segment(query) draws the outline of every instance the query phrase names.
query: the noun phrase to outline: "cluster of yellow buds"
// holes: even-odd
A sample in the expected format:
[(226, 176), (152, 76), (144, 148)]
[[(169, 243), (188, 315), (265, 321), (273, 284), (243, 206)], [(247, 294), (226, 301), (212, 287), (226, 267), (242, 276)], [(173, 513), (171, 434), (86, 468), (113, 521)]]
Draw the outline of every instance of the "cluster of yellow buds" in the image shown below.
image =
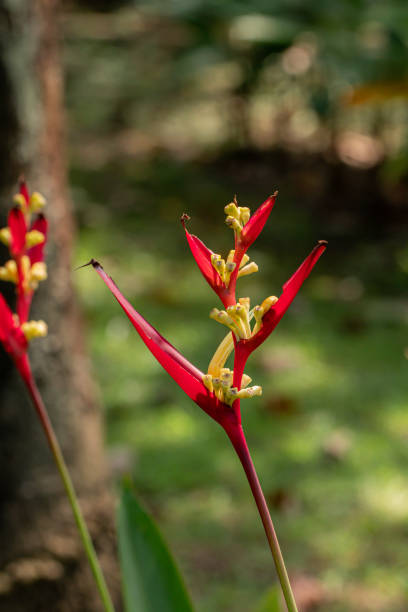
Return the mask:
[(214, 392), (218, 399), (226, 404), (231, 405), (237, 399), (249, 398), (250, 397), (262, 395), (262, 388), (259, 386), (248, 387), (248, 384), (252, 381), (250, 377), (244, 374), (242, 378), (241, 389), (239, 390), (235, 387), (232, 386), (233, 380), (233, 372), (228, 368), (221, 368), (219, 376), (213, 376), (210, 374), (203, 375), (203, 383), (210, 392)]
[(14, 195), (13, 199), (14, 203), (21, 207), (25, 211), (32, 213), (36, 213), (42, 210), (46, 204), (46, 200), (43, 195), (37, 192), (33, 192), (29, 197), (28, 204), (25, 196), (21, 192)]
[(47, 336), (48, 330), (47, 324), (42, 320), (36, 321), (32, 320), (26, 322), (21, 325), (21, 329), (25, 336), (28, 342), (34, 338), (43, 337)]
[[(44, 337), (47, 333), (47, 326), (44, 321), (28, 321), (33, 292), (38, 288), (39, 283), (47, 278), (47, 269), (44, 259), (44, 247), (46, 240), (48, 224), (43, 214), (38, 214), (46, 204), (46, 200), (39, 192), (29, 193), (26, 185), (23, 180), (20, 184), (20, 191), (13, 197), (15, 205), (11, 210), (8, 217), (8, 225), (0, 230), (0, 241), (8, 247), (11, 257), (0, 269), (0, 280), (11, 282), (16, 285), (17, 302), (16, 307), (16, 313), (10, 312), (9, 320), (13, 320), (15, 329), (19, 329), (22, 333), (21, 337), (28, 341), (37, 337)], [(9, 312), (8, 306), (3, 304), (3, 312)]]
[(227, 216), (225, 221), (228, 227), (232, 228), (236, 232), (239, 234), (242, 230), (244, 225), (249, 221), (250, 217), (250, 209), (247, 207), (241, 207), (237, 205), (237, 200), (235, 195), (234, 201), (225, 206), (224, 211)]
[[(223, 259), (220, 255), (215, 253), (211, 255), (211, 261), (212, 265), (219, 275), (227, 288), (228, 288), (232, 272), (236, 269), (236, 263), (234, 262), (235, 250), (230, 250), (226, 260)], [(241, 260), (237, 277), (238, 278), (245, 276), (258, 271), (258, 265), (254, 262), (248, 263), (250, 258), (246, 253)]]
[[(262, 325), (262, 318), (268, 311), (279, 299), (275, 296), (270, 296), (263, 301), (261, 305), (257, 305), (251, 312), (250, 307), (250, 298), (240, 298), (237, 304), (229, 306), (226, 310), (221, 310), (214, 308), (210, 313), (210, 318), (227, 326), (234, 333), (238, 340), (243, 339), (249, 339), (258, 332)], [(251, 330), (250, 320), (255, 317), (255, 326)]]

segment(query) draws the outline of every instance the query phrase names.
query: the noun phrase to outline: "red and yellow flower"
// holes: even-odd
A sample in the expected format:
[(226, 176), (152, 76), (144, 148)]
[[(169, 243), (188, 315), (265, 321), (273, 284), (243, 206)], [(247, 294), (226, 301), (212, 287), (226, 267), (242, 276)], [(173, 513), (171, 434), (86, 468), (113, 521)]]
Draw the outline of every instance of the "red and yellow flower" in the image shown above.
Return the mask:
[(29, 374), (29, 367), (27, 357), (28, 342), (35, 337), (41, 337), (47, 335), (47, 324), (43, 321), (33, 321), (28, 319), (33, 295), (39, 283), (47, 278), (47, 269), (44, 260), (44, 249), (47, 237), (47, 221), (41, 211), (45, 204), (45, 200), (41, 194), (35, 192), (30, 195), (25, 182), (21, 182), (19, 193), (14, 196), (15, 206), (9, 211), (7, 227), (0, 229), (0, 241), (8, 247), (10, 257), (0, 269), (0, 280), (12, 282), (16, 287), (16, 308), (14, 313), (0, 293), (0, 340), (6, 351), (10, 354), (23, 378), (27, 378)]

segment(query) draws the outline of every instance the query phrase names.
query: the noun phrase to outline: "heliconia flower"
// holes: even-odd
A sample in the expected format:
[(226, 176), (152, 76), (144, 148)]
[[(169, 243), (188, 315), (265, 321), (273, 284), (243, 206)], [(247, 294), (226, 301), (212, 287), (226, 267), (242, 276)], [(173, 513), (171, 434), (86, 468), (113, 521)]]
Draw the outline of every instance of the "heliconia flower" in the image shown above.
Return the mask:
[(13, 359), (21, 374), (27, 377), (28, 367), (27, 353), (28, 341), (35, 337), (41, 337), (47, 334), (47, 325), (42, 321), (28, 321), (29, 312), (34, 291), (38, 287), (38, 283), (46, 278), (47, 274), (44, 258), (44, 247), (47, 235), (47, 221), (41, 213), (31, 222), (32, 213), (41, 209), (45, 203), (44, 197), (37, 193), (30, 195), (25, 183), (21, 181), (19, 193), (13, 198), (16, 204), (9, 213), (7, 227), (0, 229), (0, 239), (9, 249), (11, 258), (0, 269), (0, 280), (12, 282), (16, 287), (16, 313), (14, 314), (0, 294), (0, 341)]
[[(225, 259), (208, 249), (200, 239), (188, 232), (185, 226), (188, 216), (184, 214), (181, 219), (191, 251), (203, 276), (222, 301), (226, 310), (213, 309), (210, 314), (211, 318), (227, 326), (230, 331), (217, 349), (209, 364), (207, 375), (200, 371), (182, 355), (132, 307), (97, 261), (91, 260), (87, 265), (91, 264), (115, 297), (147, 347), (167, 372), (192, 400), (224, 428), (244, 468), (262, 520), (281, 584), (288, 610), (298, 612), (271, 518), (252, 461), (241, 424), (240, 399), (262, 395), (262, 388), (257, 385), (248, 388), (251, 379), (243, 371), (249, 355), (273, 332), (326, 247), (326, 241), (320, 241), (290, 279), (285, 283), (280, 297), (268, 296), (261, 304), (250, 309), (250, 298), (242, 297), (237, 301), (235, 296), (236, 282), (239, 277), (257, 271), (256, 263), (250, 262), (246, 251), (262, 231), (276, 199), (276, 193), (262, 204), (251, 218), (249, 208), (238, 206), (236, 199), (225, 207), (226, 224), (234, 230), (235, 246)], [(233, 371), (224, 366), (233, 349), (235, 350)]]
[(228, 256), (226, 261), (219, 255), (210, 250), (198, 237), (189, 233), (186, 227), (186, 223), (189, 219), (188, 215), (184, 214), (181, 219), (189, 246), (193, 256), (201, 272), (205, 279), (219, 297), (226, 307), (236, 303), (235, 294), (236, 282), (239, 277), (257, 271), (257, 265), (253, 262), (245, 266), (249, 259), (246, 252), (259, 235), (263, 228), (275, 203), (278, 192), (274, 192), (256, 211), (251, 217), (248, 208), (237, 207), (236, 199), (224, 208), (227, 215), (226, 223), (235, 231), (235, 249)]

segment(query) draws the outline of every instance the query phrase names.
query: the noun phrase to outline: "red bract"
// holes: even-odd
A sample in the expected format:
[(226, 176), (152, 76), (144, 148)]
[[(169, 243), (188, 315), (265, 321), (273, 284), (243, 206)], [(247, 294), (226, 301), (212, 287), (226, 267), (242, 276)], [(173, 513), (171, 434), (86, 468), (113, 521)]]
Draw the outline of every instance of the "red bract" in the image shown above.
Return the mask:
[(229, 406), (218, 400), (214, 393), (210, 393), (202, 382), (204, 374), (192, 364), (180, 353), (148, 322), (137, 312), (120, 291), (112, 278), (108, 276), (100, 264), (92, 259), (91, 264), (110, 290), (122, 308), (132, 324), (147, 347), (166, 371), (186, 394), (201, 408), (214, 419), (221, 423), (226, 419), (232, 419), (235, 411)]
[(12, 357), (19, 372), (25, 378), (28, 373), (28, 366), (26, 352), (28, 344), (26, 338), (20, 328), (16, 323), (13, 317), (13, 313), (5, 301), (2, 295), (0, 293), (0, 340), (8, 354)]
[(34, 230), (38, 231), (44, 235), (44, 241), (35, 246), (28, 249), (27, 254), (29, 257), (32, 266), (34, 263), (43, 262), (44, 260), (44, 248), (47, 240), (48, 224), (47, 220), (42, 213), (40, 214), (31, 226), (30, 231)]
[[(118, 301), (145, 344), (163, 367), (190, 398), (223, 427), (231, 441), (245, 471), (261, 517), (272, 553), (288, 610), (296, 612), (297, 608), (275, 531), (246, 442), (241, 423), (240, 400), (263, 394), (259, 385), (248, 387), (251, 380), (243, 371), (249, 356), (273, 331), (292, 302), (300, 288), (326, 247), (326, 241), (320, 241), (294, 274), (284, 285), (280, 298), (269, 296), (260, 304), (251, 309), (249, 297), (242, 297), (237, 302), (235, 294), (236, 282), (239, 277), (258, 271), (258, 266), (253, 262), (249, 263), (249, 256), (245, 253), (261, 232), (273, 207), (276, 197), (276, 193), (265, 201), (251, 218), (249, 208), (238, 206), (236, 198), (223, 209), (227, 216), (226, 223), (234, 231), (235, 247), (225, 259), (210, 250), (195, 236), (190, 234), (184, 226), (188, 216), (183, 214), (182, 221), (190, 249), (204, 278), (220, 298), (226, 309), (222, 311), (215, 308), (210, 313), (211, 318), (229, 328), (229, 332), (214, 354), (208, 367), (208, 373), (204, 374), (187, 360), (137, 312), (123, 296), (113, 281), (94, 259), (90, 262)], [(233, 371), (225, 366), (232, 349), (235, 349)]]
[(269, 196), (265, 202), (259, 207), (244, 226), (238, 238), (238, 245), (246, 251), (257, 238), (263, 229), (275, 203), (278, 192), (276, 191), (273, 195)]
[(249, 339), (243, 339), (236, 343), (235, 349), (234, 386), (240, 387), (242, 375), (247, 360), (250, 355), (259, 345), (263, 343), (276, 327), (293, 301), (302, 285), (307, 278), (320, 257), (327, 247), (327, 241), (320, 241), (288, 281), (284, 284), (282, 293), (275, 305), (272, 306), (264, 316), (262, 320), (262, 326), (258, 332)]
[(30, 307), (34, 291), (40, 281), (46, 278), (46, 267), (44, 263), (44, 249), (47, 231), (47, 221), (41, 213), (31, 224), (31, 216), (44, 205), (45, 200), (38, 192), (30, 197), (26, 184), (21, 182), (19, 192), (14, 199), (18, 205), (12, 208), (8, 216), (8, 227), (0, 229), (2, 242), (8, 246), (11, 258), (1, 268), (1, 280), (9, 281), (16, 285), (16, 314), (13, 314), (0, 293), (0, 341), (4, 346), (5, 350), (10, 354), (23, 377), (28, 375), (29, 367), (26, 353), (29, 339), (46, 334), (46, 324), (41, 321), (28, 321)]

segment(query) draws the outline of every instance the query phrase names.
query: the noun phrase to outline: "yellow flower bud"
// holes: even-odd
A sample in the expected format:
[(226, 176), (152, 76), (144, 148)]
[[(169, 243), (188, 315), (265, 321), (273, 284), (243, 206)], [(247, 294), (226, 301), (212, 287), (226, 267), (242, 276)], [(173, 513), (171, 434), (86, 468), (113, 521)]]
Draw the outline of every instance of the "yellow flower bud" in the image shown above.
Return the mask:
[(239, 222), (235, 217), (231, 216), (227, 216), (226, 220), (225, 221), (226, 225), (231, 228), (235, 231), (237, 232), (241, 232), (242, 228), (241, 224)]
[(37, 212), (41, 210), (45, 205), (46, 201), (43, 195), (37, 192), (33, 192), (30, 198), (29, 205), (32, 212)]
[(239, 270), (238, 274), (238, 278), (254, 273), (258, 271), (258, 267), (256, 263), (255, 262), (251, 262), (247, 265), (246, 265)]
[(45, 235), (41, 232), (37, 230), (30, 230), (26, 235), (26, 247), (29, 248), (33, 247), (45, 241)]
[(276, 296), (269, 296), (262, 302), (261, 307), (263, 309), (264, 313), (265, 314), (271, 307), (272, 306), (277, 303), (278, 299)]
[(250, 217), (250, 209), (247, 207), (239, 207), (239, 212), (240, 216), (239, 218), (242, 225), (244, 225), (249, 221)]
[(243, 374), (242, 378), (241, 387), (244, 388), (248, 386), (252, 381), (252, 378), (245, 374)]
[(254, 387), (249, 387), (245, 389), (241, 389), (238, 393), (237, 396), (241, 399), (250, 398), (256, 396), (261, 396), (262, 394), (262, 387), (260, 386), (252, 386)]
[(45, 263), (43, 262), (37, 262), (32, 265), (30, 272), (30, 280), (32, 281), (39, 282), (47, 279), (47, 267)]
[(241, 260), (240, 264), (240, 268), (242, 268), (250, 259), (250, 257), (246, 254), (244, 254)]
[(213, 392), (213, 388), (214, 390), (212, 379), (214, 378), (209, 374), (205, 374), (207, 375), (204, 375), (202, 380), (204, 385), (208, 390), (211, 394)]
[(14, 203), (24, 209), (26, 206), (26, 201), (23, 195), (19, 193), (18, 193), (14, 195), (13, 198)]
[(28, 341), (32, 340), (33, 338), (40, 337), (44, 337), (48, 334), (48, 329), (47, 325), (44, 321), (40, 320), (41, 321), (30, 321), (26, 322), (21, 325), (21, 329), (25, 336)]
[(17, 283), (18, 279), (16, 262), (13, 260), (8, 260), (3, 267), (0, 267), (0, 280), (8, 281), (10, 282)]
[(0, 242), (1, 242), (7, 246), (9, 246), (11, 241), (11, 236), (10, 229), (7, 227), (5, 227), (0, 229)]
[(238, 207), (237, 207), (236, 203), (232, 202), (230, 203), (224, 207), (224, 210), (225, 214), (233, 217), (238, 220), (239, 220), (240, 216)]

